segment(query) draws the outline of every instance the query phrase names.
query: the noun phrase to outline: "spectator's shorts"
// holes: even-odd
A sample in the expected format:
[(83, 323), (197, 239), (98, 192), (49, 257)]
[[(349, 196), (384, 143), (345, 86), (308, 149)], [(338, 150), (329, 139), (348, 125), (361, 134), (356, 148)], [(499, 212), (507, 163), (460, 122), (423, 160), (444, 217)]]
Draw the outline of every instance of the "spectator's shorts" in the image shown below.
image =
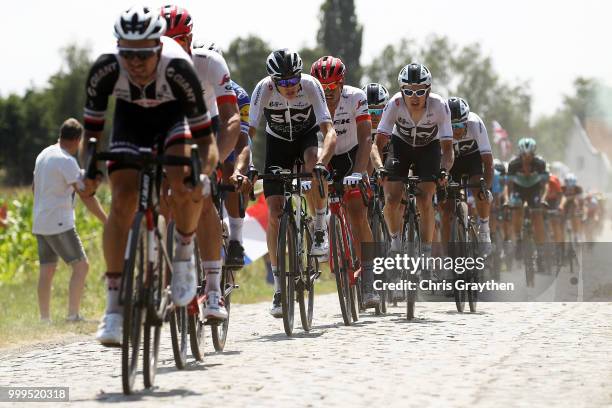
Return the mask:
[(80, 239), (75, 229), (73, 228), (58, 234), (50, 235), (42, 235), (36, 234), (38, 245), (38, 249), (39, 261), (41, 265), (57, 263), (59, 255), (67, 264), (72, 264), (79, 261), (87, 259)]

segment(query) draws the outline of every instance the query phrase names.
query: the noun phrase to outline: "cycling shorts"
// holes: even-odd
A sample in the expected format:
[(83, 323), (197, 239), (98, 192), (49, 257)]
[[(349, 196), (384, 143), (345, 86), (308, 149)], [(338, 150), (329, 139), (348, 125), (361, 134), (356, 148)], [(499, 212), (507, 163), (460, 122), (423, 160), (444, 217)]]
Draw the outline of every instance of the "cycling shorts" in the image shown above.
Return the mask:
[(405, 177), (409, 175), (410, 166), (414, 165), (413, 175), (420, 177), (421, 181), (428, 182), (434, 181), (440, 170), (441, 150), (439, 140), (435, 140), (425, 146), (414, 147), (404, 142), (397, 137), (392, 136), (389, 150), (389, 154), (385, 163), (385, 167), (389, 174), (400, 177)]

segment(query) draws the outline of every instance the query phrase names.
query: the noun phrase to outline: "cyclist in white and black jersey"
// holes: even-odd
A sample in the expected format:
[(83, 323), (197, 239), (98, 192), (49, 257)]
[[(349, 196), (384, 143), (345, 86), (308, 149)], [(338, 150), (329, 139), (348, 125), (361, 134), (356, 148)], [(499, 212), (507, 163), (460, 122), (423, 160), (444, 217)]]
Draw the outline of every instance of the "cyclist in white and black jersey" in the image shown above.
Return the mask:
[[(167, 5), (161, 8), (160, 13), (166, 21), (167, 29), (165, 35), (176, 41), (191, 57), (203, 89), (205, 102), (210, 108), (213, 129), (217, 135), (217, 143), (219, 151), (219, 158), (222, 163), (233, 153), (240, 134), (240, 121), (237, 103), (237, 97), (230, 83), (230, 72), (224, 59), (220, 54), (205, 48), (198, 48), (192, 49), (192, 38), (193, 20), (187, 9), (174, 5)], [(221, 222), (211, 196), (205, 198), (198, 224), (197, 231), (203, 270), (206, 277), (204, 296), (197, 300), (204, 317), (224, 320), (228, 317), (220, 285), (220, 280), (222, 265), (221, 253), (222, 249), (222, 235)]]
[[(190, 156), (190, 145), (195, 142), (200, 146), (205, 173), (211, 173), (218, 160), (217, 146), (213, 137), (210, 116), (203, 99), (201, 86), (189, 56), (172, 40), (163, 36), (167, 25), (157, 10), (135, 6), (122, 13), (115, 24), (115, 34), (118, 39), (116, 52), (99, 56), (87, 77), (84, 119), (86, 140), (92, 137), (103, 139), (104, 119), (109, 97), (114, 94), (116, 101), (110, 150), (137, 153), (140, 147), (161, 148), (169, 155)], [(122, 313), (118, 300), (127, 237), (137, 206), (139, 177), (136, 169), (111, 162), (108, 167), (112, 194), (111, 210), (104, 231), (103, 246), (107, 267), (107, 303), (105, 315), (97, 334), (98, 340), (106, 345), (119, 345), (122, 338)], [(185, 185), (186, 168), (168, 166), (165, 171), (172, 191), (171, 206), (175, 217), (177, 242), (175, 246), (172, 281), (172, 297), (175, 304), (184, 306), (194, 297), (196, 290), (196, 277), (193, 259), (193, 239), (202, 203), (202, 186), (192, 189)], [(96, 188), (98, 181), (86, 180), (87, 188)]]
[[(490, 191), (493, 179), (493, 159), (491, 147), (486, 128), (481, 118), (475, 113), (470, 111), (470, 107), (464, 99), (452, 96), (448, 101), (451, 117), (453, 132), (455, 155), (454, 163), (449, 174), (454, 181), (460, 182), (462, 176), (467, 174), (471, 183), (478, 183), (479, 178), (484, 177), (488, 188), (486, 196), (482, 196), (478, 188), (472, 189), (472, 195), (475, 199), (479, 220), (478, 228), (480, 242), (483, 255), (488, 255), (491, 250), (491, 243), (489, 225), (490, 202), (492, 201), (492, 195)], [(450, 236), (450, 222), (451, 210), (450, 202), (442, 206), (442, 242), (447, 243)]]
[[(312, 76), (302, 73), (303, 63), (298, 53), (285, 49), (272, 51), (267, 60), (267, 69), (269, 76), (261, 80), (253, 90), (249, 117), (250, 135), (253, 140), (262, 116), (266, 118), (266, 155), (265, 172), (269, 172), (271, 168), (278, 167), (292, 169), (296, 159), (303, 159), (305, 171), (317, 173), (327, 177), (328, 173), (325, 167), (333, 155), (336, 143), (336, 136), (321, 84)], [(283, 206), (282, 185), (278, 182), (264, 180), (263, 186), (269, 211), (267, 241), (275, 282), (275, 292), (271, 314), (277, 317), (282, 317), (279, 280), (277, 276), (276, 251), (279, 221)], [(314, 243), (310, 250), (311, 255), (323, 256), (328, 253), (327, 230), (325, 220), (327, 192), (327, 182), (323, 186), (325, 197), (320, 197), (317, 177), (312, 178), (312, 188), (307, 195), (311, 208), (315, 208)], [(318, 153), (318, 136), (319, 130), (323, 135), (323, 148)]]
[(371, 123), (366, 94), (363, 90), (344, 84), (346, 68), (341, 60), (332, 56), (325, 56), (314, 62), (311, 68), (311, 75), (321, 83), (325, 94), (327, 106), (332, 116), (334, 128), (337, 135), (337, 140), (334, 155), (329, 164), (335, 181), (343, 181), (346, 186), (344, 200), (355, 241), (354, 245), (362, 266), (364, 287), (364, 302), (367, 307), (375, 307), (380, 303), (380, 299), (373, 289), (373, 264), (372, 253), (362, 253), (361, 243), (371, 243), (373, 239), (367, 216), (367, 207), (365, 207), (359, 189), (355, 187), (363, 178), (367, 179), (367, 167), (372, 146), (371, 129)]
[[(423, 254), (428, 257), (431, 253), (431, 244), (434, 231), (434, 212), (432, 201), (435, 190), (435, 179), (441, 168), (451, 169), (453, 161), (452, 132), (450, 114), (446, 99), (431, 92), (432, 77), (428, 68), (421, 64), (413, 63), (404, 67), (400, 72), (398, 78), (400, 91), (392, 97), (385, 107), (376, 135), (376, 146), (373, 150), (372, 158), (379, 173), (389, 173), (399, 176), (407, 176), (412, 165), (414, 165), (413, 175), (422, 178), (419, 187), (422, 193), (417, 198), (417, 204), (421, 218), (421, 235)], [(401, 239), (400, 235), (402, 214), (400, 208), (403, 191), (402, 182), (385, 182), (385, 204), (384, 213), (392, 239), (391, 251), (399, 251), (401, 247)], [(384, 169), (380, 157), (382, 153), (380, 148), (390, 138), (391, 147)]]

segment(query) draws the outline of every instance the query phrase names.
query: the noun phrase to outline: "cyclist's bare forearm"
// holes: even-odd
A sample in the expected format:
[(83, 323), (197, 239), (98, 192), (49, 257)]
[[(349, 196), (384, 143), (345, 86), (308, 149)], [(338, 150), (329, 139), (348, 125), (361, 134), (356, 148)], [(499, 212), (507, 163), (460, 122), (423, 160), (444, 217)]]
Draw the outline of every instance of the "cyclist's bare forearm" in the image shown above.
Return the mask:
[(211, 174), (216, 167), (219, 160), (219, 156), (216, 141), (214, 136), (212, 136), (196, 139), (196, 143), (200, 150), (200, 154), (202, 161), (202, 174)]
[(494, 173), (493, 164), (493, 158), (492, 154), (483, 154), (485, 155), (481, 155), (481, 157), (484, 169), (484, 176), (487, 187), (487, 188), (491, 189), (493, 178), (493, 171)]
[(375, 142), (372, 147), (370, 155), (374, 168), (378, 168), (383, 166), (382, 159), (382, 152), (384, 148), (388, 141), (388, 138), (385, 134), (377, 133), (375, 137)]
[(235, 171), (238, 171), (242, 174), (246, 174), (248, 171), (250, 163), (251, 155), (250, 147), (248, 141), (249, 136), (244, 133), (240, 133), (239, 138), (234, 150), (236, 156)]
[(237, 105), (234, 103), (226, 103), (219, 105), (219, 131), (218, 146), (220, 161), (224, 162), (234, 149), (239, 138), (240, 132), (240, 118)]
[(323, 122), (320, 126), (322, 132), (324, 136), (323, 147), (320, 157), (318, 157), (318, 161), (323, 163), (323, 164), (327, 165), (333, 156), (335, 152), (336, 142), (337, 136), (335, 130), (330, 122)]
[(353, 172), (358, 173), (363, 173), (367, 168), (368, 163), (372, 145), (371, 138), (371, 121), (365, 120), (357, 124), (358, 148), (355, 165), (353, 171)]

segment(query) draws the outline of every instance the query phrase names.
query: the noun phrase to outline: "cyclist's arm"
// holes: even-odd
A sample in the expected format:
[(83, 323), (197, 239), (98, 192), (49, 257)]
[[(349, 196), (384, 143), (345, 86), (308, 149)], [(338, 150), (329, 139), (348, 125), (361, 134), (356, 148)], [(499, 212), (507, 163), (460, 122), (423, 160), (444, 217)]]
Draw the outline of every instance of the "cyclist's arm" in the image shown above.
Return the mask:
[(200, 149), (200, 154), (203, 161), (203, 170), (204, 174), (210, 174), (215, 169), (218, 162), (218, 151), (216, 141), (212, 133), (212, 127), (210, 115), (206, 107), (203, 97), (202, 87), (192, 64), (186, 60), (180, 59), (174, 59), (169, 63), (165, 74), (169, 85), (173, 93), (183, 108), (186, 117), (194, 140), (198, 145)]
[(355, 93), (356, 97), (352, 104), (355, 109), (354, 115), (356, 124), (358, 146), (358, 150), (356, 156), (356, 160), (353, 171), (356, 173), (362, 173), (366, 171), (368, 165), (370, 153), (372, 149), (372, 143), (371, 132), (372, 128), (371, 117), (368, 110), (367, 96), (364, 91), (359, 90), (359, 92)]
[(217, 101), (220, 121), (218, 142), (219, 156), (221, 161), (225, 161), (234, 149), (238, 140), (240, 133), (240, 120), (238, 106), (235, 101), (228, 101), (219, 103), (219, 98)]
[(449, 108), (446, 100), (442, 101), (443, 107), (441, 111), (441, 116), (439, 122), (439, 134), (442, 153), (441, 162), (441, 167), (448, 171), (452, 168), (454, 160), (453, 138), (450, 109)]
[(331, 122), (323, 122), (319, 125), (324, 138), (323, 147), (319, 157), (317, 161), (327, 165), (333, 156), (335, 152), (336, 141), (337, 137), (335, 130)]
[(477, 114), (473, 113), (470, 116), (475, 119), (473, 130), (476, 132), (476, 139), (478, 146), (484, 169), (484, 177), (489, 189), (491, 188), (493, 179), (493, 157), (487, 130), (481, 118)]
[(493, 180), (493, 158), (492, 154), (482, 154), (481, 152), (481, 159), (483, 164), (484, 172), (484, 177), (487, 185), (489, 189), (491, 189)]
[(321, 84), (315, 79), (311, 77), (312, 81), (302, 81), (302, 86), (307, 97), (311, 104), (318, 124), (323, 135), (323, 147), (317, 161), (327, 165), (335, 153), (335, 148), (337, 140), (337, 135), (333, 126), (331, 115), (327, 106), (324, 93)]
[(272, 81), (267, 77), (259, 81), (259, 82), (254, 89), (251, 95), (250, 108), (248, 116), (249, 133), (249, 137), (254, 140), (259, 123), (260, 123), (264, 108), (268, 101), (272, 90), (270, 89), (272, 85), (267, 83)]
[(241, 174), (245, 175), (248, 171), (251, 159), (251, 153), (250, 148), (249, 137), (245, 132), (241, 132), (237, 143), (234, 151), (236, 156), (235, 169), (235, 173), (238, 172)]
[(389, 140), (389, 135), (381, 133), (377, 133), (375, 137), (375, 142), (372, 146), (370, 157), (372, 161), (374, 168), (379, 168), (383, 166), (382, 159), (382, 153), (384, 148)]

